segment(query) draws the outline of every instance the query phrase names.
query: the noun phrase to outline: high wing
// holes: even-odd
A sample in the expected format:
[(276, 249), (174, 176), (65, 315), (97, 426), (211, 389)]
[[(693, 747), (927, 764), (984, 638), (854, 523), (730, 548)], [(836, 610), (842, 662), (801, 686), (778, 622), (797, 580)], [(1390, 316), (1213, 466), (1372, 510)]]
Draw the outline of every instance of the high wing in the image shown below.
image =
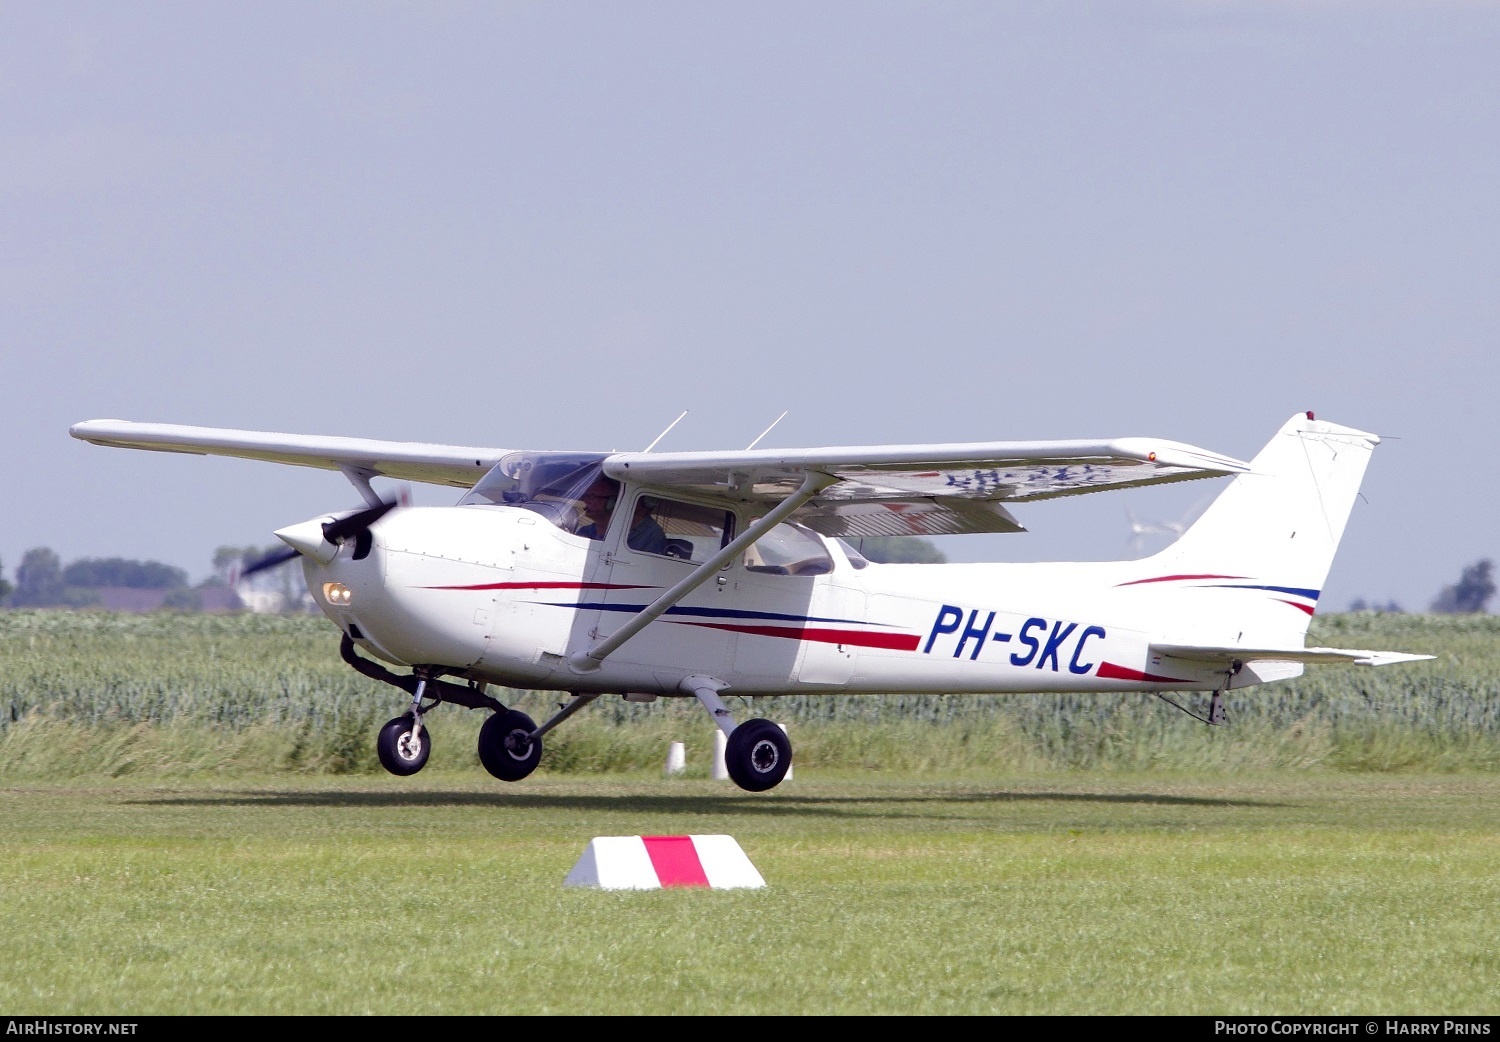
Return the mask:
[[(1247, 472), (1247, 463), (1185, 444), (1139, 437), (1102, 441), (1005, 442), (747, 451), (613, 454), (603, 461), (606, 474), (658, 488), (769, 508), (793, 495), (811, 474), (835, 479), (791, 516), (824, 534), (857, 537), (1024, 531), (1003, 504)], [(344, 472), (468, 488), (511, 451), (504, 449), (211, 428), (105, 419), (78, 423), (69, 430), (73, 437), (106, 446), (247, 458)]]
[(101, 419), (78, 423), (69, 429), (72, 437), (99, 445), (171, 452), (238, 457), (338, 471), (352, 471), (371, 476), (470, 488), (510, 450), (504, 449), (277, 433)]
[(839, 479), (793, 513), (793, 518), (826, 535), (864, 537), (1024, 531), (1003, 504), (1248, 472), (1248, 463), (1181, 443), (1138, 437), (1101, 441), (1004, 442), (719, 452), (631, 453), (613, 455), (603, 464), (607, 474), (652, 486), (770, 506), (795, 493), (809, 473), (827, 474)]
[(1315, 664), (1352, 664), (1374, 666), (1432, 659), (1436, 656), (1402, 652), (1314, 647), (1308, 648), (1250, 648), (1219, 646), (1153, 644), (1150, 649), (1154, 652), (1181, 659), (1228, 664), (1234, 661), (1247, 662), (1264, 661)]

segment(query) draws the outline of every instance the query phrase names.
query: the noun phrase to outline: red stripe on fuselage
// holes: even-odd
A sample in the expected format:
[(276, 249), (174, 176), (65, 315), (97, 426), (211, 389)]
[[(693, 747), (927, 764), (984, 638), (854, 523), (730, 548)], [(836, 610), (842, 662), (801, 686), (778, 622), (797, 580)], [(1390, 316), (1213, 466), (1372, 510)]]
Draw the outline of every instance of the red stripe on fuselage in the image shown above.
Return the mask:
[(681, 620), (665, 620), (679, 624), (757, 635), (835, 644), (843, 644), (908, 651), (915, 651), (920, 644), (921, 636), (914, 634), (882, 633), (839, 629), (800, 627), (784, 627), (721, 623), (692, 622)]
[(1283, 599), (1279, 599), (1282, 603), (1290, 605), (1303, 611), (1309, 615), (1313, 615), (1315, 611), (1314, 606), (1291, 601)]
[(1180, 574), (1143, 579), (1117, 584), (1117, 586), (1125, 586), (1168, 581), (1214, 579), (1242, 579), (1247, 578), (1242, 576), (1209, 574)]
[(1180, 679), (1143, 672), (1105, 661), (1101, 663), (1097, 671), (1096, 676), (1103, 679), (1121, 680), (1139, 682), (1158, 682), (1181, 683), (1187, 682)]
[(643, 842), (662, 887), (706, 887), (710, 885), (691, 837), (687, 836), (643, 836)]

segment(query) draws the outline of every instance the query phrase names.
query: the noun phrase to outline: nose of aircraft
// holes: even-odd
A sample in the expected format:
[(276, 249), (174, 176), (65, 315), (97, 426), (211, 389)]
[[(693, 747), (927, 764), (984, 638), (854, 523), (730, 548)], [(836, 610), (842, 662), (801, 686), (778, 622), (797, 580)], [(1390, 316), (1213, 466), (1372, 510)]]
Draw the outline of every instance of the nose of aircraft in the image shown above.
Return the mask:
[(331, 562), (337, 554), (340, 546), (350, 539), (357, 539), (369, 531), (371, 526), (398, 504), (393, 498), (360, 510), (339, 515), (325, 515), (277, 530), (274, 534), (296, 552), (323, 565)]
[(320, 517), (275, 530), (274, 535), (288, 546), (293, 551), (321, 564), (328, 564), (337, 554), (338, 546), (327, 540), (324, 534), (324, 526), (333, 520), (332, 515), (325, 515)]

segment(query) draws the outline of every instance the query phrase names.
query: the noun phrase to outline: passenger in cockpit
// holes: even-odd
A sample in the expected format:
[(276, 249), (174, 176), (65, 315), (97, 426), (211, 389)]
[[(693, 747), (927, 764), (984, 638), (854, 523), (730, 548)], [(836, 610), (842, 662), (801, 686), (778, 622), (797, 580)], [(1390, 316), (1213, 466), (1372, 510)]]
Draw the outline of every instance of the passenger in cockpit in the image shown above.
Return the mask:
[(627, 536), (627, 546), (631, 549), (656, 554), (664, 554), (668, 552), (668, 541), (664, 530), (651, 513), (655, 501), (642, 495), (637, 501), (630, 530)]

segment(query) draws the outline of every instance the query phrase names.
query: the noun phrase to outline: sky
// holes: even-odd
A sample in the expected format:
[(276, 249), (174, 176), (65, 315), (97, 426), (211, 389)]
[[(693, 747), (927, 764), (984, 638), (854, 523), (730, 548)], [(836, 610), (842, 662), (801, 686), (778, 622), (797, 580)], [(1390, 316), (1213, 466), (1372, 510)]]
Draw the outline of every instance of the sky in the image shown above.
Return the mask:
[[(215, 546), (271, 543), (273, 529), (360, 501), (338, 474), (254, 462), (106, 449), (70, 439), (72, 422), (107, 418), (513, 448), (642, 449), (686, 409), (659, 449), (741, 449), (786, 410), (764, 447), (1156, 436), (1247, 459), (1299, 410), (1382, 435), (1322, 599), (1326, 611), (1359, 598), (1421, 610), (1471, 561), (1500, 556), (1495, 485), (1473, 477), (1473, 460), (1494, 458), (1500, 321), (1500, 4), (1431, 2), (779, 3), (4, 2), (0, 3), (0, 428), (6, 448), (0, 556), (9, 578), (25, 549), (47, 545), (63, 556), (155, 558), (207, 576)], [(1129, 519), (1170, 523), (1192, 515), (1221, 484), (1202, 482), (1017, 507), (1028, 534), (943, 538), (951, 560), (1112, 559), (1159, 549), (1165, 541), (1132, 539)], [(451, 503), (457, 490), (414, 486), (417, 503)]]

